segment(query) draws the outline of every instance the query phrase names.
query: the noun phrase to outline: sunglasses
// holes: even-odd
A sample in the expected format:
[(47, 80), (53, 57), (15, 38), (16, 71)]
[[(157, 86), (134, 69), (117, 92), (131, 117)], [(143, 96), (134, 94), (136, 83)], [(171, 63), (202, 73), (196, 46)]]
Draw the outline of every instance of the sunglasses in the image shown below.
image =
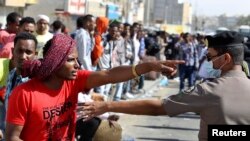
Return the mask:
[(219, 53), (219, 54), (212, 56), (210, 56), (206, 55), (207, 62), (208, 61), (210, 61), (214, 59), (212, 58), (218, 57), (224, 55), (224, 53)]
[(210, 61), (214, 58), (219, 56), (218, 53), (217, 55), (211, 56), (206, 55), (207, 62), (208, 61)]

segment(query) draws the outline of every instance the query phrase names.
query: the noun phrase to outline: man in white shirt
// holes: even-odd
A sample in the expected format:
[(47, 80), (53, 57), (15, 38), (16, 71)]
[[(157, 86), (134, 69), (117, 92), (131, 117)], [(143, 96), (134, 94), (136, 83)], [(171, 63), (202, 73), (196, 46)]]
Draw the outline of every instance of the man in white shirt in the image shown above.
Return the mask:
[(94, 39), (91, 35), (92, 32), (93, 34), (96, 25), (95, 20), (95, 18), (91, 15), (84, 15), (86, 16), (82, 16), (77, 19), (77, 26), (78, 30), (76, 32), (75, 39), (77, 43), (77, 47), (79, 60), (82, 65), (83, 68), (87, 70), (93, 70), (92, 66), (91, 57), (91, 51), (93, 50), (94, 44)]
[(37, 26), (35, 35), (38, 42), (37, 50), (38, 54), (39, 59), (40, 58), (43, 58), (43, 48), (44, 46), (47, 42), (49, 40), (53, 37), (53, 34), (49, 32), (49, 24), (50, 20), (48, 16), (44, 15), (38, 15), (37, 18)]

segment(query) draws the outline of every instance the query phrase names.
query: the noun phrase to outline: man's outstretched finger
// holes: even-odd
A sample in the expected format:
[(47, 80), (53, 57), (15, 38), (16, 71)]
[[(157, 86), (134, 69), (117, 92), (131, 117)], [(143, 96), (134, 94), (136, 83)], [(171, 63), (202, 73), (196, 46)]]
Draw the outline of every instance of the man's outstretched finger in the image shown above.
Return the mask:
[(186, 62), (183, 60), (167, 60), (166, 62), (169, 64), (184, 64)]
[(174, 76), (177, 72), (177, 70), (173, 71), (170, 75), (170, 76)]
[(162, 68), (162, 72), (170, 72), (174, 71), (174, 68), (167, 66), (163, 66)]

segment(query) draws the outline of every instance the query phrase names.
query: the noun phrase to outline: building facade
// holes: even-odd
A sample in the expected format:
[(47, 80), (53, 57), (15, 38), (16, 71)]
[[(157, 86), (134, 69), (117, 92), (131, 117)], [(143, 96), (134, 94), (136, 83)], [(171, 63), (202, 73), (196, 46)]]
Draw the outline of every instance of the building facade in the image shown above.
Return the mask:
[(22, 16), (23, 14), (25, 9), (30, 5), (36, 4), (37, 2), (37, 0), (0, 0), (0, 26), (1, 24), (0, 28), (5, 28), (6, 22), (6, 17), (9, 13), (13, 12), (17, 12), (21, 14)]
[[(177, 0), (155, 0), (153, 1), (149, 0), (145, 0), (145, 11), (147, 11), (144, 16), (145, 22), (146, 25), (150, 26), (154, 26), (156, 25), (161, 29), (169, 32), (190, 32), (191, 28), (192, 18), (192, 6), (187, 2), (180, 3), (179, 4)], [(174, 28), (176, 28), (176, 31), (175, 30)]]

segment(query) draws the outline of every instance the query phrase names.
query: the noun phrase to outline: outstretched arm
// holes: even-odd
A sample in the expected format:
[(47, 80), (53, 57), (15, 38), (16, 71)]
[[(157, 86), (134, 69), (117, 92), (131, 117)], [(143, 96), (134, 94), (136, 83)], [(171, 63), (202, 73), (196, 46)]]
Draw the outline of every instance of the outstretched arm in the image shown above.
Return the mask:
[(123, 101), (115, 102), (117, 101), (103, 102), (89, 102), (82, 104), (84, 105), (79, 105), (78, 109), (79, 111), (83, 111), (83, 116), (90, 118), (97, 116), (106, 112), (113, 112), (130, 114), (141, 115), (155, 115), (153, 116), (160, 115), (166, 115), (166, 114), (162, 100), (138, 100), (136, 101)]
[(116, 83), (126, 81), (131, 79), (135, 77), (135, 73), (139, 75), (147, 73), (151, 71), (161, 72), (163, 75), (167, 75), (169, 76), (174, 75), (177, 71), (177, 65), (180, 64), (184, 63), (184, 61), (176, 60), (169, 60), (165, 61), (159, 61), (149, 62), (136, 65), (133, 69), (133, 66), (122, 66), (116, 67), (112, 69), (104, 71), (99, 71), (91, 73), (87, 81), (86, 87), (89, 88), (91, 88), (110, 83)]

